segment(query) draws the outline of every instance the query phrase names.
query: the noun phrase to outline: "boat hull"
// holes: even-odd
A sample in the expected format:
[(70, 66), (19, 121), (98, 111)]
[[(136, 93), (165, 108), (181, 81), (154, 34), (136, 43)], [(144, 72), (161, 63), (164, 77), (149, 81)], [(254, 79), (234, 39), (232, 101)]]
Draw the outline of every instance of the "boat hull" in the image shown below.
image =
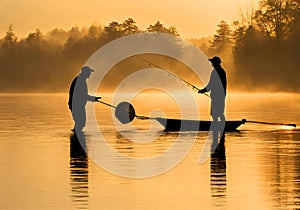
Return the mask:
[[(179, 119), (155, 118), (159, 123), (165, 127), (165, 131), (207, 131), (211, 130), (211, 127), (212, 121), (187, 120)], [(244, 118), (243, 120), (237, 121), (226, 121), (224, 129), (226, 132), (237, 131), (237, 128), (241, 125), (245, 123), (246, 121)]]

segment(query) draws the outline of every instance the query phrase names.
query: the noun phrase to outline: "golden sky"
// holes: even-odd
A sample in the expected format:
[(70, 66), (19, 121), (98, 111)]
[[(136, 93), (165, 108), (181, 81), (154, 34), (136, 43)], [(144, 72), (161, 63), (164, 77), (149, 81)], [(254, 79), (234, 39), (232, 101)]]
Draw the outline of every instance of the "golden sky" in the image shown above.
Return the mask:
[(69, 29), (74, 26), (82, 27), (83, 26), (89, 26), (94, 23), (97, 24), (106, 25), (112, 21), (116, 21), (121, 22), (129, 17), (133, 18), (141, 29), (145, 29), (149, 24), (153, 24), (158, 20), (167, 26), (174, 25), (184, 38), (197, 38), (214, 34), (217, 25), (221, 20), (225, 20), (230, 23), (240, 17), (240, 10), (246, 11), (247, 8), (251, 8), (251, 4), (257, 5), (257, 0), (153, 0), (149, 1), (141, 0), (65, 0), (1, 0), (0, 13), (0, 37), (4, 36), (9, 24), (13, 24), (15, 32), (19, 38), (24, 36), (38, 28), (44, 33), (52, 29), (57, 28)]

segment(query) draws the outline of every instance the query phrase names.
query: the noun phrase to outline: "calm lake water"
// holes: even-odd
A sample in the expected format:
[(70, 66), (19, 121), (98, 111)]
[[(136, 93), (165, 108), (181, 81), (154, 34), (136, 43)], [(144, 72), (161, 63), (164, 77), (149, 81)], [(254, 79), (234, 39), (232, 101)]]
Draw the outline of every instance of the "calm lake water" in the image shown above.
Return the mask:
[[(226, 133), (224, 146), (211, 158), (200, 165), (199, 156), (209, 132), (200, 132), (196, 134), (196, 139), (189, 153), (177, 166), (160, 175), (142, 179), (127, 178), (112, 174), (98, 165), (84, 152), (71, 131), (73, 124), (67, 105), (67, 94), (2, 94), (0, 98), (0, 209), (300, 209), (300, 129), (283, 126), (254, 124), (247, 123), (239, 128), (239, 132)], [(174, 132), (162, 132), (163, 128), (157, 123), (135, 119), (132, 124), (136, 129), (123, 130), (130, 136), (137, 136), (142, 139), (155, 134), (157, 137), (155, 141), (142, 144), (124, 137), (114, 126), (110, 108), (97, 103), (96, 108), (97, 121), (103, 135), (112, 149), (129, 157), (142, 158), (161, 154), (174, 144), (178, 133)], [(227, 100), (226, 119), (239, 120), (243, 118), (251, 120), (300, 124), (300, 95), (294, 94), (229, 94)], [(168, 117), (178, 117), (178, 109), (161, 96), (149, 95), (141, 96), (132, 102), (139, 114), (149, 116), (153, 108), (159, 109)], [(209, 120), (209, 100), (201, 96), (200, 116)], [(85, 133), (87, 138), (86, 145), (93, 152), (93, 144), (88, 140), (92, 134)], [(186, 132), (182, 139), (188, 141), (193, 133)], [(162, 163), (158, 163), (156, 167), (161, 167)], [(154, 129), (148, 131), (150, 125)]]

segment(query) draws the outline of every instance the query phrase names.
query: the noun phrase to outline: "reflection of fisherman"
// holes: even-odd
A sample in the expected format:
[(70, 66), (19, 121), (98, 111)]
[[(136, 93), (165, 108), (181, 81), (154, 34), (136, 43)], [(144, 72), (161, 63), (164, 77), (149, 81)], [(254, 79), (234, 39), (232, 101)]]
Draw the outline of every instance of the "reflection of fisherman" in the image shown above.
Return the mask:
[(220, 117), (220, 121), (224, 121), (225, 122), (224, 110), (225, 106), (225, 101), (227, 84), (226, 73), (220, 64), (221, 64), (221, 60), (219, 57), (215, 56), (213, 58), (209, 59), (214, 69), (212, 71), (210, 78), (210, 80), (206, 87), (198, 91), (201, 93), (210, 92), (211, 102), (211, 115), (213, 119), (213, 121), (217, 121)]
[(94, 102), (98, 101), (101, 97), (92, 96), (88, 95), (88, 89), (86, 80), (90, 77), (91, 73), (95, 71), (87, 66), (85, 66), (81, 68), (81, 72), (78, 76), (74, 78), (71, 84), (69, 92), (69, 100), (68, 104), (71, 111), (74, 122), (74, 127), (77, 131), (81, 131), (85, 126), (86, 122), (86, 115), (85, 106), (88, 100)]

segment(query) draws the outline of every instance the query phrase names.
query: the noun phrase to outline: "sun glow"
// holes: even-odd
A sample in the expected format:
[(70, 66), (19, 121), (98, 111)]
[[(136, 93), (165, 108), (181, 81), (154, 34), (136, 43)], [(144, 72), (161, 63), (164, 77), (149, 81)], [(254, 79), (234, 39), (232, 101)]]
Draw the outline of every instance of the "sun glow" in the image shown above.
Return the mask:
[(284, 125), (280, 126), (281, 129), (286, 130), (291, 130), (295, 129), (295, 127), (286, 125)]

